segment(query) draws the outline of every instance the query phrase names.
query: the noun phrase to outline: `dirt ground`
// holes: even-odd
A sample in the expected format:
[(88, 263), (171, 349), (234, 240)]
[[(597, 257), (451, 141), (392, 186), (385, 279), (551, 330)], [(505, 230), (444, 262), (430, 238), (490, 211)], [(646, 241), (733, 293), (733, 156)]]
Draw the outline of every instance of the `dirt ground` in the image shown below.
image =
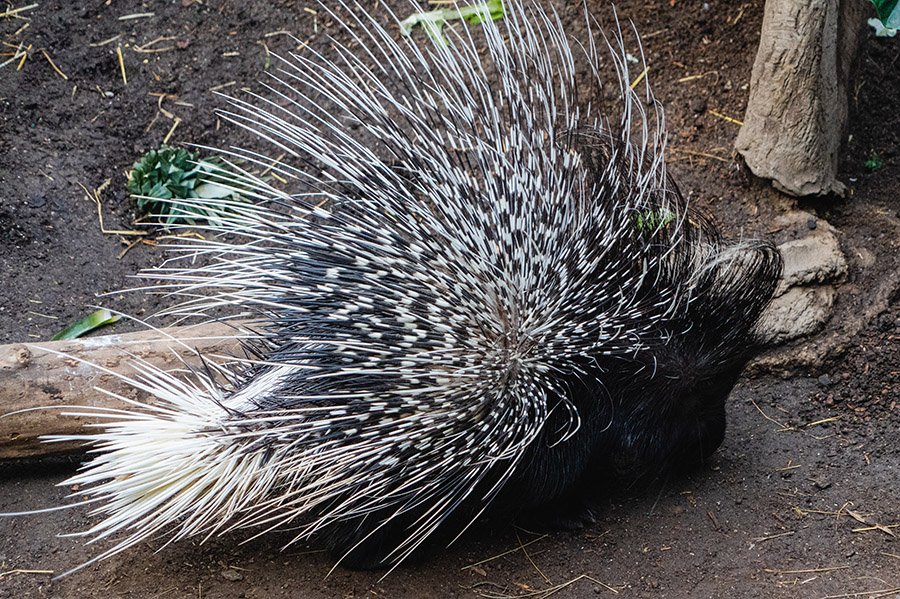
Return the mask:
[[(829, 354), (821, 367), (784, 379), (761, 373), (742, 381), (731, 397), (728, 437), (705, 469), (685, 479), (661, 481), (648, 492), (610, 497), (597, 523), (581, 531), (538, 533), (524, 527), (482, 528), (420, 566), (400, 568), (382, 581), (379, 574), (334, 569), (328, 556), (303, 547), (280, 548), (289, 537), (270, 536), (244, 544), (231, 536), (201, 545), (186, 542), (155, 552), (162, 543), (143, 545), (57, 582), (50, 577), (88, 559), (96, 550), (56, 533), (85, 530), (92, 520), (82, 508), (0, 520), (0, 597), (550, 597), (730, 597), (851, 598), (900, 597), (900, 351), (900, 287), (890, 288), (888, 309), (872, 311), (872, 291), (893, 284), (900, 272), (900, 109), (900, 41), (870, 38), (862, 55), (842, 173), (853, 194), (799, 204), (837, 227), (852, 270), (839, 290), (834, 316), (822, 335), (834, 334), (854, 318), (867, 315), (851, 340)], [(184, 0), (165, 2), (49, 2), (0, 20), (1, 53), (30, 47), (27, 59), (0, 68), (0, 343), (46, 339), (98, 303), (145, 318), (164, 300), (136, 293), (103, 295), (135, 284), (129, 276), (164, 259), (164, 250), (131, 237), (101, 232), (97, 207), (83, 191), (101, 188), (103, 222), (108, 230), (131, 230), (135, 207), (125, 191), (125, 172), (145, 150), (158, 146), (169, 133), (173, 142), (258, 147), (257, 141), (220, 124), (212, 111), (223, 104), (211, 91), (238, 93), (264, 77), (267, 51), (283, 53), (298, 46), (286, 32), (326, 53), (333, 23), (309, 3), (284, 0)], [(719, 222), (727, 234), (760, 236), (782, 241), (793, 233), (769, 228), (774, 217), (797, 204), (744, 174), (731, 155), (736, 120), (743, 116), (764, 1), (620, 1), (617, 5), (619, 18), (633, 20), (641, 33), (655, 91), (667, 111), (671, 171), (684, 191)], [(75, 461), (59, 460), (0, 466), (0, 512), (34, 509), (62, 504), (68, 490), (53, 486), (74, 468)], [(579, 4), (554, 3), (575, 36), (585, 33)], [(602, 23), (612, 20), (606, 2), (588, 2)], [(884, 163), (877, 171), (865, 167), (874, 154)], [(387, 21), (382, 3), (372, 1), (373, 13)], [(388, 3), (403, 15), (410, 9), (402, 1)], [(117, 52), (120, 47), (127, 78), (124, 84)]]

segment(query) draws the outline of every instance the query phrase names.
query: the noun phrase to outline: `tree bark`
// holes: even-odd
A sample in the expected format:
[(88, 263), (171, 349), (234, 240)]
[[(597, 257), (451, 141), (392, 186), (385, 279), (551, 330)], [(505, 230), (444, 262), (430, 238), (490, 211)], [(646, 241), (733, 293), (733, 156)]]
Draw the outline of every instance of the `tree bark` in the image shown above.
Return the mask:
[(747, 111), (735, 145), (755, 175), (772, 181), (777, 189), (794, 196), (844, 194), (845, 186), (836, 178), (840, 150), (847, 124), (850, 78), (864, 26), (867, 2), (863, 0), (766, 0), (759, 50), (753, 66)]
[[(102, 392), (98, 388), (132, 399), (139, 394), (126, 383), (103, 369), (126, 375), (131, 373), (130, 361), (134, 356), (162, 369), (183, 367), (182, 359), (195, 366), (200, 363), (194, 350), (202, 351), (204, 355), (240, 355), (239, 330), (233, 325), (214, 323), (126, 334), (94, 337), (81, 340), (8, 345), (0, 346), (0, 459), (20, 458), (73, 452), (80, 447), (80, 443), (43, 443), (39, 438), (46, 435), (80, 434), (91, 420), (86, 418), (65, 416), (60, 407), (83, 406), (123, 408), (123, 402)], [(176, 342), (171, 337), (181, 340), (187, 347)]]

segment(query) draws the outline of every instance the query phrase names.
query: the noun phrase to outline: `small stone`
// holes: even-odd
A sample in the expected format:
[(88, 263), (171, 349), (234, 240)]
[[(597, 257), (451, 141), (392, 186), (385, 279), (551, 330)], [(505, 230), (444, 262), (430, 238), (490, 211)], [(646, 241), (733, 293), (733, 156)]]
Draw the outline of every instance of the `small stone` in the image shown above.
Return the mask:
[(225, 579), (232, 582), (243, 581), (244, 577), (241, 573), (236, 570), (229, 568), (221, 572), (221, 576)]
[(703, 98), (695, 98), (690, 101), (690, 107), (694, 114), (701, 114), (706, 112), (707, 108), (707, 101)]
[(829, 488), (833, 484), (829, 481), (821, 480), (822, 479), (813, 480), (815, 487), (821, 490), (825, 490)]
[(765, 343), (776, 344), (814, 333), (822, 327), (830, 316), (836, 292), (832, 286), (793, 287), (772, 302), (764, 314), (757, 327), (758, 334)]
[(783, 281), (779, 286), (781, 293), (790, 287), (843, 280), (848, 270), (847, 262), (836, 235), (824, 228), (820, 231), (803, 238), (781, 244), (778, 248), (784, 259)]
[(817, 227), (817, 220), (815, 216), (810, 215), (807, 220), (807, 227), (811, 230), (815, 230)]
[(831, 386), (833, 384), (833, 380), (831, 378), (828, 374), (824, 374), (819, 376), (817, 380), (819, 385), (826, 388)]

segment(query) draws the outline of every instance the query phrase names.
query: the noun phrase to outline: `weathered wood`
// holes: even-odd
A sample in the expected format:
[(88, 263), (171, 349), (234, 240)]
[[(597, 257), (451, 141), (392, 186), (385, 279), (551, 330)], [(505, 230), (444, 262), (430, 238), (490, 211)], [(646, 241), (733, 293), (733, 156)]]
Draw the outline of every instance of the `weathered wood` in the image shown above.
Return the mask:
[[(19, 458), (73, 452), (81, 446), (77, 443), (43, 443), (38, 438), (44, 435), (73, 434), (81, 433), (88, 419), (66, 416), (58, 409), (34, 409), (43, 407), (86, 406), (122, 408), (122, 402), (99, 391), (97, 387), (134, 399), (137, 393), (118, 378), (95, 367), (91, 364), (126, 375), (132, 372), (129, 362), (130, 354), (165, 370), (182, 366), (179, 355), (188, 363), (198, 364), (197, 359), (190, 347), (209, 355), (240, 355), (237, 329), (232, 326), (215, 323), (125, 334), (94, 337), (81, 340), (8, 345), (0, 346), (0, 459)], [(188, 346), (184, 347), (165, 335), (179, 339)]]
[(847, 123), (850, 79), (863, 29), (867, 2), (860, 0), (766, 0), (759, 49), (753, 66), (747, 110), (735, 146), (755, 175), (772, 181), (777, 189), (795, 196), (844, 194), (844, 186), (837, 178), (838, 157)]

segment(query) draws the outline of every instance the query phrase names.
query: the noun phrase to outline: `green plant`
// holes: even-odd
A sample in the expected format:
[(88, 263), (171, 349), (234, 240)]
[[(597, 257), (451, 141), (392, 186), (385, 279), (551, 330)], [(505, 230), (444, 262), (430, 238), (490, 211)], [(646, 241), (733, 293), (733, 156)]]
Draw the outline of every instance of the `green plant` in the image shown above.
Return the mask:
[(198, 218), (214, 223), (224, 212), (229, 211), (227, 202), (221, 200), (246, 201), (233, 187), (234, 182), (228, 181), (228, 176), (235, 171), (231, 164), (218, 157), (199, 159), (197, 154), (184, 149), (165, 145), (157, 149), (148, 151), (134, 165), (130, 172), (127, 185), (129, 192), (135, 196), (138, 209), (142, 213), (148, 213), (158, 218), (160, 223), (165, 225), (180, 224), (195, 225)]
[(76, 339), (98, 328), (117, 322), (120, 318), (119, 314), (114, 314), (106, 309), (98, 309), (87, 316), (79, 320), (60, 331), (51, 338), (52, 341)]
[(876, 10), (877, 18), (869, 19), (868, 24), (874, 28), (877, 36), (885, 37), (886, 36), (893, 37), (900, 28), (900, 0), (870, 0)]
[(884, 160), (874, 151), (872, 151), (869, 156), (869, 158), (865, 161), (864, 166), (868, 171), (874, 172), (883, 168), (884, 164)]
[(402, 34), (408, 37), (416, 26), (421, 26), (428, 36), (437, 43), (445, 45), (449, 42), (443, 34), (443, 29), (447, 22), (453, 20), (464, 20), (471, 24), (479, 24), (489, 20), (494, 21), (502, 19), (505, 15), (505, 10), (502, 0), (487, 0), (487, 1), (459, 8), (452, 8), (438, 9), (427, 12), (414, 14), (401, 21), (400, 25)]
[(666, 227), (675, 220), (675, 214), (667, 209), (658, 209), (656, 210), (648, 210), (641, 212), (635, 212), (632, 216), (634, 225), (637, 230), (644, 233), (654, 233)]

